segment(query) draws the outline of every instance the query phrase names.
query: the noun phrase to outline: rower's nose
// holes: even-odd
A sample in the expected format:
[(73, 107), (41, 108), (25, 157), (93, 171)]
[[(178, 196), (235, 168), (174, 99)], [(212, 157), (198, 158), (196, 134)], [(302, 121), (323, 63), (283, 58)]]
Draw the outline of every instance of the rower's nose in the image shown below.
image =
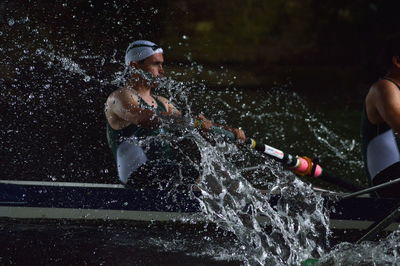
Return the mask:
[(163, 76), (164, 76), (165, 73), (164, 68), (161, 64), (159, 67), (159, 74)]

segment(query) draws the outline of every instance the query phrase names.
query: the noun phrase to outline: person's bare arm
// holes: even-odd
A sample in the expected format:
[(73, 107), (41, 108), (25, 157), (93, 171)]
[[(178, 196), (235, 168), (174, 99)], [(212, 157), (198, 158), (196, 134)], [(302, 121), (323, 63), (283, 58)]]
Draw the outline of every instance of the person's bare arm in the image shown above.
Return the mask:
[(182, 114), (169, 100), (164, 97), (160, 96), (156, 96), (164, 105), (167, 109), (167, 112), (165, 113), (161, 113), (164, 115), (181, 116), (182, 116)]
[(150, 128), (156, 128), (160, 125), (157, 117), (154, 112), (148, 109), (140, 108), (138, 99), (136, 95), (127, 90), (122, 89), (113, 93), (109, 98), (107, 102), (107, 107), (112, 115), (116, 116), (115, 120), (119, 119), (127, 122), (128, 125), (132, 123), (143, 127)]
[(397, 133), (400, 133), (400, 90), (392, 83), (386, 80), (382, 80), (374, 85), (373, 92), (370, 101), (372, 102), (381, 118), (385, 122)]
[(208, 131), (213, 127), (219, 127), (234, 133), (236, 139), (240, 141), (244, 141), (247, 139), (243, 130), (239, 128), (232, 128), (225, 126), (217, 124), (216, 124), (210, 120), (204, 117), (204, 115), (200, 115), (195, 118), (201, 121), (200, 127), (201, 126), (202, 131)]

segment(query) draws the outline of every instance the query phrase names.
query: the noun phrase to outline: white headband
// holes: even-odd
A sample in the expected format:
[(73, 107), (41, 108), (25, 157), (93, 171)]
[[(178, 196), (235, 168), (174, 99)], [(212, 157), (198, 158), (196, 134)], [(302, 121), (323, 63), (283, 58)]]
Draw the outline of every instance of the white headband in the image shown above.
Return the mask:
[(140, 61), (157, 53), (163, 53), (163, 49), (158, 46), (154, 43), (149, 41), (143, 40), (139, 40), (131, 43), (128, 47), (126, 51), (125, 58), (125, 65), (129, 65), (131, 61), (136, 62)]

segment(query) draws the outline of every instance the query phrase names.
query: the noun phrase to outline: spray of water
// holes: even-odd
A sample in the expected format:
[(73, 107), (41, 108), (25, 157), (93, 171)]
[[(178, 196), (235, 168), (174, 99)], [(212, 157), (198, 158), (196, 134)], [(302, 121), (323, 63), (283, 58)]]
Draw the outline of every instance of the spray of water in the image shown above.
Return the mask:
[(364, 242), (360, 244), (344, 243), (339, 244), (330, 252), (322, 257), (317, 265), (333, 265), (337, 266), (346, 265), (399, 265), (400, 257), (400, 248), (399, 244), (400, 236), (400, 231), (398, 230), (389, 235), (387, 238), (378, 242)]

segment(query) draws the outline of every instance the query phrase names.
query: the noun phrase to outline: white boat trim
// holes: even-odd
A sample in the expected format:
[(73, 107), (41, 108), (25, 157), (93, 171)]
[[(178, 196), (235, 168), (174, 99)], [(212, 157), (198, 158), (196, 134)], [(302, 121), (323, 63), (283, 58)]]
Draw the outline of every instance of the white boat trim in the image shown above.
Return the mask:
[(39, 181), (31, 181), (9, 180), (0, 180), (0, 183), (8, 184), (25, 185), (46, 186), (70, 187), (74, 187), (95, 188), (114, 188), (118, 189), (125, 188), (124, 186), (120, 184), (92, 183), (88, 183), (66, 182), (61, 182)]
[[(345, 229), (352, 230), (350, 229), (359, 230), (365, 230), (375, 222), (370, 221), (366, 221), (348, 220), (331, 219), (330, 222), (330, 228), (332, 229), (345, 230)], [(391, 225), (386, 228), (385, 227), (385, 231), (393, 231), (399, 228), (400, 223), (392, 223)]]
[(204, 217), (198, 213), (188, 213), (168, 212), (146, 211), (109, 210), (95, 209), (81, 209), (59, 208), (22, 207), (16, 207), (0, 206), (0, 212), (2, 217), (14, 218), (17, 219), (60, 219), (83, 220), (98, 220), (100, 219), (105, 221), (110, 220), (150, 221), (171, 222), (187, 222), (192, 221), (194, 222), (205, 221)]

